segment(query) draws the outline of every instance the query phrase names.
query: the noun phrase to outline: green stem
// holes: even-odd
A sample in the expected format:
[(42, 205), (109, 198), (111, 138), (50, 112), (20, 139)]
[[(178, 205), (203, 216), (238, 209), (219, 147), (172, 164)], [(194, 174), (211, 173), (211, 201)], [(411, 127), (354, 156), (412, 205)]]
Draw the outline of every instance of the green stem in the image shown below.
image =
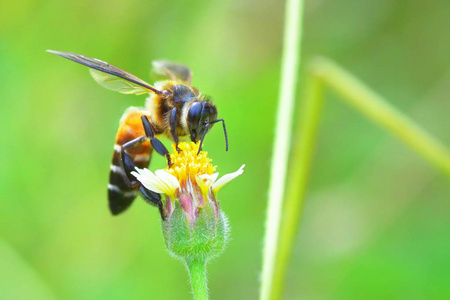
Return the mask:
[(298, 76), (298, 70), (300, 55), (300, 45), (302, 28), (303, 0), (286, 0), (285, 15), (283, 51), (279, 99), (273, 155), (269, 191), (269, 199), (267, 209), (266, 226), (263, 259), (262, 279), (260, 289), (260, 299), (265, 300), (272, 299), (273, 281), (274, 268), (277, 252), (278, 237), (284, 194), (287, 167), (292, 127), (292, 115)]
[(285, 203), (282, 222), (281, 226), (278, 253), (274, 273), (274, 287), (271, 299), (281, 299), (283, 291), (286, 271), (288, 262), (290, 257), (301, 216), (306, 189), (308, 176), (312, 162), (323, 104), (322, 95), (323, 91), (322, 82), (309, 78), (310, 83), (306, 85), (307, 88), (304, 101), (299, 108), (299, 115), (302, 116), (295, 131), (294, 142), (292, 151), (293, 155), (290, 164), (291, 168), (289, 169)]
[(316, 76), (326, 84), (340, 94), (345, 102), (365, 115), (377, 124), (391, 132), (410, 147), (445, 173), (450, 177), (450, 153), (441, 143), (434, 138), (408, 117), (399, 111), (356, 78), (331, 61), (323, 58), (316, 60), (313, 66)]
[(195, 300), (207, 300), (208, 298), (207, 280), (206, 273), (206, 261), (199, 259), (193, 259), (195, 260), (187, 261), (186, 265), (189, 272), (191, 285), (192, 287), (192, 292)]
[(283, 221), (280, 228), (280, 236), (278, 252), (274, 273), (274, 288), (272, 300), (281, 298), (287, 266), (292, 250), (295, 237), (298, 230), (304, 201), (306, 193), (308, 176), (311, 168), (323, 103), (323, 90), (325, 85), (329, 86), (340, 94), (345, 102), (365, 115), (370, 119), (393, 134), (445, 173), (450, 176), (450, 152), (439, 142), (433, 138), (418, 125), (357, 79), (331, 61), (324, 59), (318, 59), (313, 64), (312, 75), (309, 79), (303, 105), (300, 110), (302, 117), (296, 130), (291, 162), (288, 177), (285, 205), (283, 213)]

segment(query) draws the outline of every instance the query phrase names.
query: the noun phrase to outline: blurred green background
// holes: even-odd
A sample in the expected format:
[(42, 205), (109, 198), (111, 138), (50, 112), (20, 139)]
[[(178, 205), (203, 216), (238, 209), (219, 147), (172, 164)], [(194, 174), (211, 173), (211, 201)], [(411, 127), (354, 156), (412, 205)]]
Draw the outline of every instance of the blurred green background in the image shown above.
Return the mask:
[[(139, 199), (125, 214), (113, 218), (107, 210), (106, 193), (109, 165), (119, 118), (126, 107), (143, 105), (146, 96), (123, 95), (106, 90), (94, 82), (86, 68), (45, 52), (50, 49), (80, 53), (107, 61), (147, 80), (152, 59), (166, 59), (183, 62), (194, 70), (194, 86), (213, 97), (227, 123), (231, 150), (225, 154), (222, 131), (216, 128), (208, 135), (205, 146), (221, 174), (235, 171), (243, 162), (247, 165), (244, 174), (220, 192), (220, 200), (232, 226), (232, 239), (226, 252), (209, 265), (209, 285), (212, 299), (257, 299), (266, 202), (278, 90), (284, 1), (160, 1), (41, 1), (2, 1), (0, 12), (0, 102), (2, 137), (0, 161), (0, 299), (190, 299), (190, 289), (184, 265), (167, 255), (161, 233), (158, 211)], [(342, 103), (332, 93), (328, 93), (303, 219), (288, 277), (285, 299), (450, 299), (450, 187), (448, 179), (409, 149)], [(353, 0), (306, 0), (301, 74), (304, 79), (307, 61), (318, 54), (331, 57), (356, 75), (446, 144), (450, 146), (450, 1)], [(152, 168), (162, 167), (164, 160), (155, 155)]]

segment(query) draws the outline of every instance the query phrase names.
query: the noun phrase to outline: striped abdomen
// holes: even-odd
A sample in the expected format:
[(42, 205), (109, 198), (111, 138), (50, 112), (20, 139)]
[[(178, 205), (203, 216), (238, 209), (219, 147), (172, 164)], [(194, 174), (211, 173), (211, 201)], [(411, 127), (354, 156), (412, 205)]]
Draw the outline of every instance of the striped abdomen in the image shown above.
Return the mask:
[[(121, 156), (121, 146), (128, 142), (145, 134), (141, 119), (141, 115), (146, 115), (146, 111), (140, 108), (129, 108), (124, 114), (120, 122), (120, 125), (116, 137), (112, 162), (111, 164), (108, 188), (108, 193), (109, 207), (112, 214), (116, 215), (122, 212), (128, 208), (136, 197), (138, 193), (138, 189), (131, 186), (130, 182), (122, 165)], [(126, 150), (135, 165), (141, 168), (148, 167), (151, 157), (152, 148), (149, 141), (147, 141), (137, 146), (131, 147)]]

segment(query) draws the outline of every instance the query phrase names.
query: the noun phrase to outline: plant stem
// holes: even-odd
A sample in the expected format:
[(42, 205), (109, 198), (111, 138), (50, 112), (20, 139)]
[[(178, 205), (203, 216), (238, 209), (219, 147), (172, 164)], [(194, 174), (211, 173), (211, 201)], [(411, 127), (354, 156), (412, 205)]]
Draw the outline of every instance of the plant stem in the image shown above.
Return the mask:
[(284, 40), (283, 47), (281, 83), (275, 135), (269, 192), (269, 201), (266, 216), (266, 229), (263, 260), (262, 280), (260, 290), (260, 300), (272, 299), (273, 279), (275, 260), (277, 253), (278, 235), (281, 216), (281, 210), (283, 201), (287, 166), (292, 126), (292, 115), (298, 76), (298, 70), (300, 55), (300, 45), (302, 28), (303, 0), (287, 0), (285, 9)]
[(272, 299), (281, 299), (287, 264), (290, 258), (296, 234), (298, 230), (304, 201), (306, 193), (308, 176), (311, 168), (313, 155), (323, 103), (323, 92), (325, 84), (339, 93), (348, 104), (362, 113), (377, 124), (391, 132), (397, 137), (445, 173), (450, 176), (450, 153), (443, 145), (433, 138), (419, 126), (357, 79), (331, 61), (322, 58), (315, 61), (312, 67), (312, 74), (306, 87), (306, 93), (303, 104), (300, 110), (302, 117), (296, 130), (291, 162), (289, 172), (285, 206), (283, 212), (283, 220), (280, 230), (279, 248), (274, 273), (274, 287)]
[(322, 83), (314, 78), (310, 78), (306, 88), (304, 101), (299, 109), (300, 120), (295, 131), (294, 142), (291, 159), (286, 190), (286, 196), (282, 222), (280, 231), (279, 248), (274, 273), (274, 287), (271, 299), (281, 299), (283, 291), (287, 264), (291, 255), (295, 238), (301, 217), (309, 173), (312, 162), (323, 104), (323, 100), (322, 96), (323, 90)]
[(190, 280), (192, 288), (192, 292), (195, 300), (207, 300), (208, 298), (207, 280), (206, 273), (206, 261), (199, 259), (192, 259), (194, 260), (187, 261), (186, 264), (190, 276)]
[(450, 177), (450, 152), (438, 141), (408, 117), (391, 105), (388, 102), (342, 68), (328, 59), (320, 58), (315, 61), (313, 68), (318, 79), (322, 81), (341, 95), (343, 100), (348, 104), (359, 111), (377, 124), (391, 132), (398, 138), (439, 169), (440, 169)]

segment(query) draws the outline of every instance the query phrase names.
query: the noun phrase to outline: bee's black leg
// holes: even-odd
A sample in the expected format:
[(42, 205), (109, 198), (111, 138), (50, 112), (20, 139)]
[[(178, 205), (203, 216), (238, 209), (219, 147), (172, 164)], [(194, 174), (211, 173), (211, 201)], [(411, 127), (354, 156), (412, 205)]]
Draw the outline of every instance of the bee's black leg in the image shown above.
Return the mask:
[(155, 151), (161, 155), (166, 156), (168, 163), (169, 167), (170, 166), (172, 165), (169, 152), (165, 146), (155, 137), (154, 132), (148, 119), (147, 116), (142, 116), (141, 118), (146, 135), (150, 140), (151, 144)]
[(161, 200), (161, 195), (146, 188), (142, 185), (141, 185), (139, 189), (141, 193), (144, 197), (144, 200), (148, 203), (153, 206), (157, 206), (159, 209), (162, 220), (165, 220), (165, 216), (163, 208), (163, 204)]
[(139, 189), (142, 194), (146, 199), (146, 201), (150, 204), (154, 206), (157, 206), (159, 203), (161, 199), (161, 195), (148, 189), (141, 185)]
[(176, 149), (179, 153), (181, 150), (178, 146), (179, 140), (178, 136), (176, 132), (177, 116), (178, 111), (176, 107), (173, 108), (172, 108), (171, 112), (169, 126), (170, 124), (170, 130), (173, 138), (176, 145)]
[(146, 188), (138, 181), (131, 174), (132, 171), (135, 171), (135, 165), (128, 154), (125, 150), (131, 147), (136, 146), (141, 144), (148, 139), (146, 136), (142, 136), (128, 142), (121, 147), (121, 156), (124, 169), (127, 176), (130, 181), (130, 185), (136, 188), (138, 187), (144, 198), (146, 202), (154, 206), (158, 206), (161, 214), (162, 218), (164, 218), (161, 197), (158, 193), (152, 191)]
[(154, 206), (159, 206), (159, 205), (161, 201), (161, 195), (148, 189), (141, 185), (139, 189), (142, 194), (145, 198), (146, 202)]
[(135, 165), (132, 160), (128, 154), (125, 150), (131, 147), (139, 146), (141, 144), (147, 140), (147, 137), (143, 135), (124, 144), (121, 148), (121, 159), (125, 173), (130, 181), (131, 182), (131, 186), (135, 186), (135, 182), (134, 184), (135, 179), (130, 173), (135, 170)]

